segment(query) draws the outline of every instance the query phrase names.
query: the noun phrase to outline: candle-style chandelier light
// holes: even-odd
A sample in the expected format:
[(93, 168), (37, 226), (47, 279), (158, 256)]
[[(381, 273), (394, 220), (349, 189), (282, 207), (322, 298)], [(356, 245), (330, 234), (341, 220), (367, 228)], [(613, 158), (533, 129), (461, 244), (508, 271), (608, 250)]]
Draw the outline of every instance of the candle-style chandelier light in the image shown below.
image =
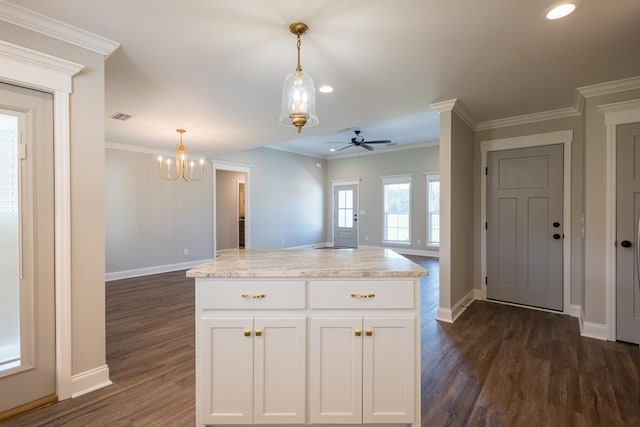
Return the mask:
[(176, 147), (175, 167), (173, 166), (170, 158), (164, 160), (162, 156), (158, 156), (158, 169), (160, 176), (164, 179), (172, 181), (178, 180), (180, 178), (188, 182), (200, 180), (204, 175), (204, 167), (205, 161), (202, 157), (199, 162), (199, 167), (196, 167), (196, 164), (193, 160), (189, 161), (186, 147), (183, 143), (183, 134), (187, 131), (184, 129), (175, 129), (180, 135), (180, 143)]

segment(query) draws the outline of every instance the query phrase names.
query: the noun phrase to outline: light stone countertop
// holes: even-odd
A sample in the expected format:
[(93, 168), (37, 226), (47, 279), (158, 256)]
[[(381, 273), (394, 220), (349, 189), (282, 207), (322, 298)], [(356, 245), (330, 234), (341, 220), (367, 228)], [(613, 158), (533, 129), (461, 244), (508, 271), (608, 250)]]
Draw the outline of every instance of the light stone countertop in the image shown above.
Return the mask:
[(223, 252), (214, 259), (187, 271), (187, 277), (204, 278), (343, 278), (400, 277), (418, 277), (428, 275), (428, 270), (389, 249), (368, 248), (366, 249), (312, 249), (290, 250), (240, 250), (236, 249)]

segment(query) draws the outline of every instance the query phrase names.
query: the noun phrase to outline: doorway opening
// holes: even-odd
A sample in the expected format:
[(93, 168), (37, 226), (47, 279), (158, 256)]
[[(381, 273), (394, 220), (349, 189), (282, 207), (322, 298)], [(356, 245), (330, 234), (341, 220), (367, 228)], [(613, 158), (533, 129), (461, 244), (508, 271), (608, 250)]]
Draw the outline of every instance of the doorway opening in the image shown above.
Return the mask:
[(214, 178), (213, 183), (214, 188), (213, 209), (214, 234), (213, 238), (214, 256), (220, 251), (235, 249), (249, 249), (251, 245), (250, 224), (250, 176), (251, 166), (241, 164), (219, 161), (213, 161)]

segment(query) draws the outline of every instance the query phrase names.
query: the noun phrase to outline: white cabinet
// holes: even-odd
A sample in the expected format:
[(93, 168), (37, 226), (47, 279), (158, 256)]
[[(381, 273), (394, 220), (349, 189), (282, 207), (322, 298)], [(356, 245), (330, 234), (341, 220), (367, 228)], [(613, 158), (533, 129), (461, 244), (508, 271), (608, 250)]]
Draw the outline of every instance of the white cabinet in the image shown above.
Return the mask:
[(311, 318), (310, 356), (310, 423), (372, 423), (413, 423), (415, 403), (414, 394), (415, 380), (415, 317), (396, 318), (392, 317), (364, 317), (347, 318)]
[(199, 328), (197, 364), (199, 371), (197, 377), (199, 422), (203, 424), (300, 424), (306, 421), (306, 318), (239, 317), (219, 318), (203, 316), (199, 321)]
[(328, 277), (309, 279), (196, 278), (196, 413), (198, 426), (241, 425), (322, 425), (349, 426), (353, 424), (418, 427), (420, 423), (419, 279), (403, 277), (368, 278), (344, 278)]

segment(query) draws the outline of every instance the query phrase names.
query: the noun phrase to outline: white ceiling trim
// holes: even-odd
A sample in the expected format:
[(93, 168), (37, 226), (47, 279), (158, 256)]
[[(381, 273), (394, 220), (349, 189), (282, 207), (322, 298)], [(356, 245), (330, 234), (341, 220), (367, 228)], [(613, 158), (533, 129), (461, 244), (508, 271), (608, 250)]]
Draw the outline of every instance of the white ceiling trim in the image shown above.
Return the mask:
[(477, 131), (482, 131), (491, 129), (502, 128), (511, 126), (515, 126), (544, 121), (563, 118), (576, 117), (580, 116), (582, 114), (574, 107), (567, 107), (565, 108), (540, 112), (506, 118), (487, 121), (478, 123), (475, 129)]
[(450, 111), (454, 113), (472, 130), (476, 130), (477, 125), (478, 123), (473, 114), (468, 111), (457, 99), (452, 99), (431, 104), (431, 107), (440, 113)]
[(268, 148), (276, 150), (290, 153), (308, 157), (319, 159), (324, 159), (328, 158), (326, 156), (318, 155), (313, 154), (300, 151), (291, 149), (287, 147), (283, 147), (275, 145), (267, 145), (263, 148)]
[(631, 90), (640, 89), (640, 76), (608, 82), (576, 88), (577, 92), (586, 98)]
[[(152, 155), (156, 157), (161, 156), (169, 158), (175, 157), (176, 153), (175, 151), (159, 150), (147, 147), (139, 146), (128, 144), (109, 142), (105, 142), (105, 149), (109, 149), (123, 151)], [(191, 156), (200, 158), (201, 157), (206, 159), (209, 158), (205, 155), (191, 152), (188, 154)]]
[(120, 44), (108, 39), (62, 22), (8, 2), (0, 0), (0, 20), (80, 47), (104, 55), (106, 58), (118, 48)]

